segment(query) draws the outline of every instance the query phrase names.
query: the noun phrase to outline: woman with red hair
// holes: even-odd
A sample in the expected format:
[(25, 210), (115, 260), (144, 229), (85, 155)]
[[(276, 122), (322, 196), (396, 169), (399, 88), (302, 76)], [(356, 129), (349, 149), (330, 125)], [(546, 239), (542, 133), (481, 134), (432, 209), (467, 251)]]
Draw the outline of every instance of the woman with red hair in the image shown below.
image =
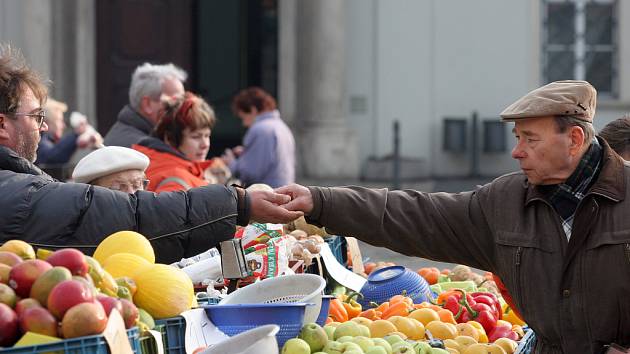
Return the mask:
[(210, 139), (211, 131), (217, 121), (214, 112), (204, 99), (188, 92), (182, 97), (172, 98), (164, 102), (158, 123), (152, 137), (145, 138), (132, 147), (148, 156), (151, 162), (145, 174), (150, 181), (147, 190), (158, 192), (183, 190), (206, 185), (210, 183), (224, 183), (228, 177), (229, 171), (220, 159), (206, 160), (210, 145)]

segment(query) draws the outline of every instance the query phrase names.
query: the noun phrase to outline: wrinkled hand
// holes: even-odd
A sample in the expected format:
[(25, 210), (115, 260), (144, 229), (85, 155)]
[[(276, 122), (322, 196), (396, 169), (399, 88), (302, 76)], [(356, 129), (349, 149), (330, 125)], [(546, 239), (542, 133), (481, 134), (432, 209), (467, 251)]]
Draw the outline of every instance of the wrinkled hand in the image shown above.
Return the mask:
[(301, 185), (295, 184), (285, 186), (275, 189), (275, 193), (283, 194), (291, 197), (291, 200), (287, 203), (281, 206), (289, 211), (300, 211), (306, 214), (310, 214), (314, 207), (313, 200), (311, 193), (309, 189)]
[(303, 216), (303, 212), (299, 211), (292, 211), (279, 206), (288, 203), (292, 200), (288, 195), (284, 195), (273, 192), (257, 190), (255, 191), (249, 191), (248, 193), (250, 201), (250, 221), (276, 223), (287, 223)]

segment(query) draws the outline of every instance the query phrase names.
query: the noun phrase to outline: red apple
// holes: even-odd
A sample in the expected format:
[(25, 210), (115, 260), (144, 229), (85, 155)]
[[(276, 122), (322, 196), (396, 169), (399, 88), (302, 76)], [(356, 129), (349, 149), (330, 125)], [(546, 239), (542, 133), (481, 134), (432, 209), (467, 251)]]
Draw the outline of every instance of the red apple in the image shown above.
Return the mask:
[(65, 280), (55, 286), (49, 294), (47, 302), (47, 309), (58, 319), (62, 319), (67, 310), (76, 305), (81, 303), (94, 301), (94, 297), (92, 292), (85, 283), (75, 280)]
[(125, 323), (125, 327), (128, 329), (135, 326), (137, 320), (139, 316), (139, 312), (136, 306), (130, 301), (126, 299), (118, 299), (122, 304), (123, 310), (121, 313)]
[(19, 318), (23, 312), (27, 309), (35, 307), (43, 307), (40, 302), (33, 298), (26, 298), (18, 301), (14, 309)]
[(74, 275), (85, 276), (88, 271), (88, 264), (85, 257), (83, 253), (76, 249), (70, 248), (61, 249), (52, 253), (52, 254), (45, 260), (54, 266), (61, 266), (67, 268)]
[(56, 337), (58, 336), (57, 332), (58, 324), (54, 316), (46, 309), (42, 307), (33, 307), (24, 310), (20, 316), (18, 316), (20, 328), (23, 333), (30, 332)]
[(97, 300), (97, 301), (101, 303), (107, 316), (110, 314), (112, 309), (115, 308), (122, 314), (123, 312), (123, 305), (118, 298), (111, 297), (106, 295), (101, 294), (96, 296)]
[(21, 257), (14, 253), (6, 251), (0, 251), (0, 263), (5, 264), (12, 267), (13, 266), (23, 261)]
[(69, 309), (65, 314), (61, 323), (62, 333), (64, 338), (71, 338), (89, 335), (99, 334), (103, 332), (107, 323), (107, 317), (101, 304), (97, 301), (93, 302), (89, 302), (81, 303)]
[(53, 267), (48, 262), (36, 259), (34, 260), (27, 260), (17, 264), (12, 268), (9, 274), (9, 284), (21, 298), (25, 298), (29, 296), (32, 285), (38, 277)]
[(18, 320), (17, 316), (13, 310), (8, 306), (0, 302), (0, 346), (12, 346), (17, 339), (18, 333)]

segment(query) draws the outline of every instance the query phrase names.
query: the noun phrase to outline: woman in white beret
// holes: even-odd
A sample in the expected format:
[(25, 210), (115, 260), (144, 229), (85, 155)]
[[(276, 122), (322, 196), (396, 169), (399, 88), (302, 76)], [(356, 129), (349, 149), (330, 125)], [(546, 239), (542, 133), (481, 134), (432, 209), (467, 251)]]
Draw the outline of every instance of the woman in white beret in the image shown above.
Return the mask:
[(123, 192), (132, 194), (139, 190), (144, 190), (149, 182), (146, 178), (145, 171), (149, 164), (149, 160), (147, 156), (135, 150), (123, 147), (115, 146), (109, 146), (94, 151), (87, 155), (79, 161), (74, 170), (72, 176), (75, 182), (96, 185)]

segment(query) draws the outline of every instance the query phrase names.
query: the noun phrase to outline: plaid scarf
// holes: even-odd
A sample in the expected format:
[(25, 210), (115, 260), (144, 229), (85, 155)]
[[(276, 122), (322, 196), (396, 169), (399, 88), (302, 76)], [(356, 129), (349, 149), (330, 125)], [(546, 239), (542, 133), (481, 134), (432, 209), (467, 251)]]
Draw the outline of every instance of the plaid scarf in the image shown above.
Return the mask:
[(603, 150), (596, 138), (594, 138), (591, 146), (583, 156), (575, 170), (564, 183), (556, 185), (546, 186), (540, 186), (547, 199), (561, 218), (563, 228), (565, 232), (567, 239), (570, 239), (575, 212), (579, 203), (584, 197), (596, 178), (600, 170)]

